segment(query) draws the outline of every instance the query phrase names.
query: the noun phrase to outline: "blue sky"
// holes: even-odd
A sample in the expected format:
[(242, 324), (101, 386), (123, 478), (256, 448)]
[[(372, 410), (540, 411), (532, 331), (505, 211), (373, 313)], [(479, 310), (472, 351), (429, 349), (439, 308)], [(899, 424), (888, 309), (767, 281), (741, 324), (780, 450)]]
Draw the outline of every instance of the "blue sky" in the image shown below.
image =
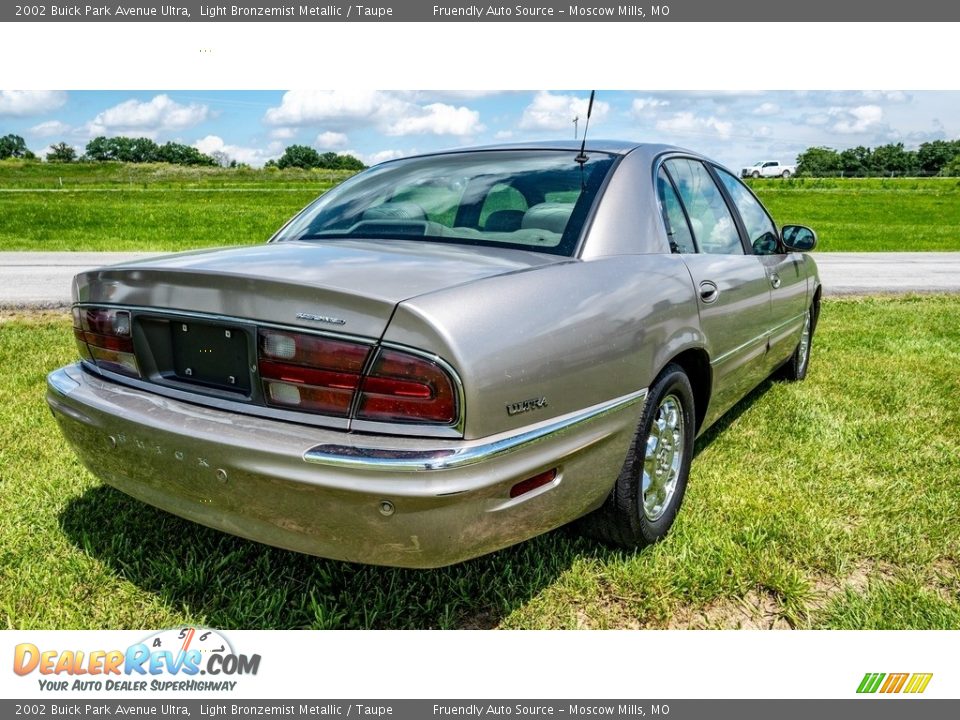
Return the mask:
[[(65, 141), (81, 150), (89, 139), (98, 135), (148, 136), (160, 142), (174, 140), (258, 166), (295, 143), (356, 155), (369, 164), (416, 152), (475, 144), (574, 137), (573, 117), (584, 118), (589, 91), (550, 90), (516, 92), (448, 91), (283, 90), (279, 91), (0, 91), (0, 135), (14, 133), (23, 136), (31, 149), (42, 155), (50, 144)], [(671, 143), (700, 151), (734, 168), (768, 158), (792, 163), (797, 153), (814, 144), (838, 148), (903, 141), (910, 148), (932, 139), (960, 139), (960, 91), (607, 91), (599, 90), (589, 133), (592, 137)]]

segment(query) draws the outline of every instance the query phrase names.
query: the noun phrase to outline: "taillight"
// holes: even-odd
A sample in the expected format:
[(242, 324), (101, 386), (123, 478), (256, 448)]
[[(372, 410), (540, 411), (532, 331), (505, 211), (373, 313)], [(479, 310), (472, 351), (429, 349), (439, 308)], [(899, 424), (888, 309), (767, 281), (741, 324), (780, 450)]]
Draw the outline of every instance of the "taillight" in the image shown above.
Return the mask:
[(102, 308), (87, 308), (73, 307), (74, 333), (78, 349), (83, 358), (101, 368), (136, 378), (140, 375), (134, 352), (130, 311)]
[(356, 419), (395, 422), (413, 422), (451, 424), (456, 420), (456, 395), (451, 378), (444, 369), (434, 362), (416, 355), (392, 349), (382, 349), (360, 386), (361, 393)]
[(440, 365), (420, 356), (394, 349), (381, 349), (369, 369), (363, 374), (371, 348), (367, 345), (307, 334), (260, 328), (258, 335), (258, 365), (266, 403), (270, 405), (348, 418), (358, 393), (356, 419), (389, 422), (452, 424), (456, 419), (457, 401), (452, 379)]
[(260, 329), (258, 335), (258, 365), (266, 401), (270, 405), (345, 417), (349, 414), (370, 348), (365, 345), (307, 334)]

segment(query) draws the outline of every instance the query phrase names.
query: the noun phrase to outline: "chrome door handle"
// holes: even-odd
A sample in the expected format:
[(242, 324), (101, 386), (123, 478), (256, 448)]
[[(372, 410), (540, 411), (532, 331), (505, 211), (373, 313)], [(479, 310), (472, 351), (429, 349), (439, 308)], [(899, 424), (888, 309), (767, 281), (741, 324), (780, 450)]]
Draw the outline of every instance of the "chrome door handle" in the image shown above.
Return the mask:
[(781, 278), (777, 273), (773, 273), (770, 278), (770, 283), (775, 290), (781, 286)]
[(711, 281), (702, 281), (699, 285), (700, 297), (701, 301), (707, 304), (710, 304), (716, 302), (720, 295), (720, 291), (715, 283)]

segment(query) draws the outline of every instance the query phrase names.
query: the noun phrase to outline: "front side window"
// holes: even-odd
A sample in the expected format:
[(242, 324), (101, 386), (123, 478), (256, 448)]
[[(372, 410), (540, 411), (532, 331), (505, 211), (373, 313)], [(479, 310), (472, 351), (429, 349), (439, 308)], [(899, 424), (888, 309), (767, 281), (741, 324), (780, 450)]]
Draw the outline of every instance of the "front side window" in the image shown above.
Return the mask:
[(572, 256), (601, 183), (614, 164), (614, 156), (599, 152), (588, 152), (589, 158), (582, 166), (574, 160), (574, 151), (485, 151), (428, 156), (386, 163), (357, 175), (318, 199), (282, 230), (275, 241), (353, 239), (412, 240), (514, 248)]
[(779, 250), (776, 227), (762, 205), (743, 183), (729, 173), (720, 168), (716, 168), (718, 176), (731, 197), (742, 219), (755, 254), (776, 254)]
[(720, 190), (707, 170), (701, 162), (684, 158), (673, 158), (664, 163), (670, 175), (678, 188), (679, 194), (687, 213), (696, 243), (701, 252), (715, 254), (744, 254), (740, 236), (733, 218)]

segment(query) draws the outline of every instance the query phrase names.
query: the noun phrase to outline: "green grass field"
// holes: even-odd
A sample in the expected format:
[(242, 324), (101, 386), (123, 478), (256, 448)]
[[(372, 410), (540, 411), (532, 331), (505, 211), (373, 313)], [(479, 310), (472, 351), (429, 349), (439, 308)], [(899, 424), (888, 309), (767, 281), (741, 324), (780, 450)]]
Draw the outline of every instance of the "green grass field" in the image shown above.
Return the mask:
[(0, 250), (178, 251), (214, 246), (263, 243), (298, 210), (352, 174), (344, 171), (263, 170), (177, 167), (164, 164), (129, 165), (116, 163), (59, 165), (10, 161), (0, 162)]
[(785, 182), (779, 179), (748, 182), (779, 223), (805, 224), (815, 228), (819, 237), (818, 251), (960, 251), (960, 178), (890, 179), (800, 179)]
[[(0, 250), (125, 250), (164, 251), (263, 242), (290, 217), (317, 196), (350, 175), (346, 172), (324, 171), (187, 168), (165, 165), (79, 164), (63, 165), (6, 160), (0, 163)], [(821, 251), (895, 251), (960, 250), (960, 179), (933, 179), (763, 180), (750, 182), (779, 223), (806, 223), (818, 230)]]
[(45, 373), (75, 358), (69, 320), (61, 313), (0, 316), (0, 366), (17, 368), (0, 379), (0, 609), (8, 628), (94, 628), (163, 627), (192, 622), (220, 628), (630, 628), (641, 627), (960, 628), (960, 405), (960, 297), (926, 296), (825, 301), (809, 378), (803, 383), (766, 382), (700, 440), (685, 504), (672, 534), (662, 544), (634, 553), (610, 550), (564, 529), (480, 559), (438, 571), (412, 571), (349, 565), (277, 550), (209, 530), (151, 508), (99, 483), (83, 469), (62, 439), (43, 401)]

